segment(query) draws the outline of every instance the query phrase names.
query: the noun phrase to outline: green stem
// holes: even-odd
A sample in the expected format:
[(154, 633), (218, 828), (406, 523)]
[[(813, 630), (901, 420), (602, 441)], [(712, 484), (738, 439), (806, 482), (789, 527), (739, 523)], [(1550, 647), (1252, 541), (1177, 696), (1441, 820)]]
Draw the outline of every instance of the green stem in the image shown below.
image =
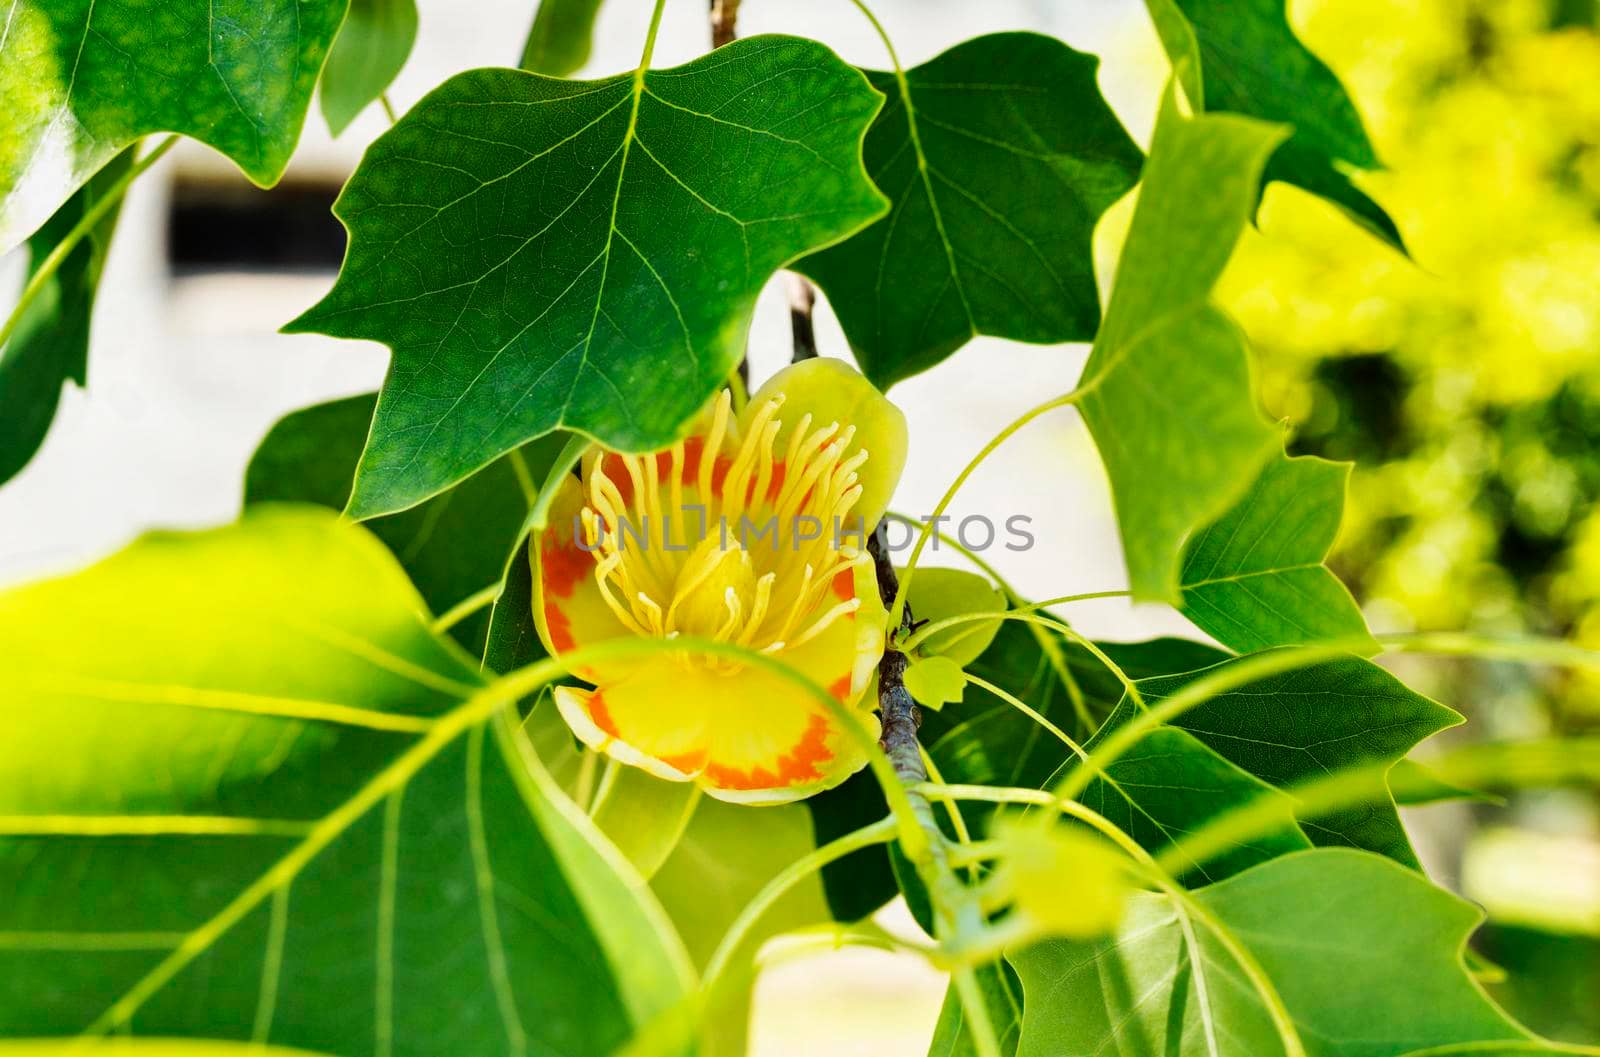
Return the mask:
[(161, 159), (180, 140), (178, 134), (171, 134), (137, 161), (90, 205), (82, 217), (55, 246), (30, 276), (9, 316), (0, 328), (0, 351), (4, 348), (18, 327), (27, 310), (79, 242), (88, 235), (105, 215), (120, 202), (135, 179)]
[(1020, 619), (1022, 615), (1036, 613), (1053, 606), (1097, 599), (1128, 596), (1128, 591), (1117, 590), (1083, 593), (1056, 597), (1033, 603), (1020, 603), (1004, 613), (974, 611), (969, 613), (957, 614), (924, 624), (902, 645), (906, 651), (914, 650), (932, 635), (951, 627), (970, 622), (1003, 619)]
[(468, 617), (492, 604), (499, 595), (502, 585), (495, 583), (479, 590), (457, 603), (436, 619), (430, 627), (436, 633), (442, 633), (455, 626)]
[(1087, 392), (1081, 387), (1065, 395), (1045, 402), (1019, 416), (1000, 431), (966, 464), (946, 491), (924, 524), (905, 566), (890, 613), (889, 626), (894, 627), (905, 604), (908, 589), (921, 554), (929, 539), (932, 529), (969, 478), (983, 462), (1009, 438), (1035, 419), (1050, 411), (1076, 403)]
[(398, 119), (396, 111), (386, 91), (379, 94), (378, 98), (381, 106), (390, 122), (391, 126), (397, 123)]

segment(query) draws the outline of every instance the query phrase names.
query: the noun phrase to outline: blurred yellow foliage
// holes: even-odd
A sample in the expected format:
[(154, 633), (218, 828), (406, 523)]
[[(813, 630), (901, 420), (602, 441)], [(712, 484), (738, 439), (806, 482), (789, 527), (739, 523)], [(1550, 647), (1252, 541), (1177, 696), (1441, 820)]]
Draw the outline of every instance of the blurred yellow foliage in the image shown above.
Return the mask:
[[(1322, 0), (1292, 6), (1301, 36), (1346, 80), (1389, 171), (1356, 178), (1400, 223), (1414, 263), (1368, 236), (1318, 199), (1279, 184), (1268, 189), (1259, 232), (1246, 235), (1221, 292), (1257, 345), (1267, 409), (1294, 422), (1302, 448), (1359, 462), (1337, 560), (1380, 629), (1464, 627), (1573, 635), (1600, 648), (1600, 514), (1591, 509), (1600, 490), (1600, 43), (1592, 0)], [(1585, 696), (1600, 701), (1600, 683)]]

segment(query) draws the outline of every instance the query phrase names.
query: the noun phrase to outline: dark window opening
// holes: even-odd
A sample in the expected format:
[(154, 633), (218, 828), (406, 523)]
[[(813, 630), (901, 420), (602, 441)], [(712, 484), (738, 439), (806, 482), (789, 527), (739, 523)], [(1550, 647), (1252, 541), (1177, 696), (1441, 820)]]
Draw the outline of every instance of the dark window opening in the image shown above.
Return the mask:
[(344, 229), (330, 211), (339, 190), (338, 184), (289, 180), (267, 191), (243, 181), (203, 180), (179, 176), (172, 189), (167, 226), (167, 251), (172, 274), (181, 276), (223, 271), (289, 272), (336, 271), (342, 262), (346, 240)]

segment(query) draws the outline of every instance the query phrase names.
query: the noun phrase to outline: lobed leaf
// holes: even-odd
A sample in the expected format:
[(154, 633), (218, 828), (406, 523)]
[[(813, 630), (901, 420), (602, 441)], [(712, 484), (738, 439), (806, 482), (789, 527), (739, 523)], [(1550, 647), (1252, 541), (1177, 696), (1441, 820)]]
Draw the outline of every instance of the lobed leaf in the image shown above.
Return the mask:
[[(1485, 997), (1461, 964), (1466, 938), (1482, 917), (1476, 908), (1384, 859), (1351, 850), (1322, 849), (1282, 857), (1191, 894), (1262, 966), (1310, 1057), (1368, 1057), (1445, 1044), (1500, 1040), (1529, 1041), (1529, 1036)], [(1138, 894), (1116, 934), (1095, 942), (1049, 941), (1006, 953), (1022, 981), (1026, 1005), (1018, 1057), (1058, 1057), (1111, 1052), (1130, 1055), (1277, 1055), (1285, 1052), (1262, 999), (1214, 935), (1167, 896)]]
[(286, 329), (385, 341), (394, 353), (350, 502), (350, 513), (363, 519), (413, 506), (529, 439), (562, 427), (581, 431), (618, 450), (643, 451), (669, 444), (739, 362), (756, 294), (778, 266), (852, 232), (885, 208), (860, 166), (860, 138), (881, 100), (860, 75), (819, 44), (782, 36), (744, 39), (681, 67), (589, 82), (561, 81), (513, 70), (475, 70), (455, 76), (431, 93), (372, 145), (334, 207), (351, 233), (345, 264), (330, 294)]
[(1089, 340), (1100, 320), (1091, 249), (1092, 230), (1103, 212), (1132, 187), (1140, 168), (1140, 152), (1100, 94), (1096, 79), (1097, 60), (1052, 38), (1030, 33), (1000, 33), (969, 40), (904, 73), (868, 71), (867, 76), (890, 100), (867, 134), (865, 160), (872, 179), (893, 203), (888, 215), (836, 246), (804, 259), (798, 266), (827, 292), (863, 372), (882, 389), (938, 364), (979, 333), (1039, 343)]
[(149, 132), (174, 131), (196, 138), (230, 157), (257, 185), (268, 186), (280, 177), (299, 137), (312, 92), (344, 13), (347, 0), (170, 0), (157, 4), (131, 0), (13, 0), (0, 35), (0, 97), (7, 101), (0, 123), (0, 253), (14, 247), (119, 152)]
[(357, 115), (386, 91), (409, 57), (417, 33), (417, 13), (415, 0), (349, 0), (349, 8), (323, 69), (320, 85), (320, 102), (323, 115), (333, 135), (339, 136)]
[(18, 651), (0, 679), (0, 936), (0, 1036), (196, 1036), (304, 1048), (337, 1055), (607, 1053), (650, 1017), (680, 1000), (693, 974), (656, 905), (517, 739), (503, 701), (485, 690), (474, 663), (428, 629), (426, 610), (392, 558), (367, 531), (314, 508), (260, 507), (236, 526), (196, 534), (153, 534), (85, 573), (0, 595), (0, 636)]
[(1401, 234), (1385, 210), (1351, 182), (1347, 168), (1371, 170), (1381, 167), (1358, 113), (1338, 78), (1296, 37), (1287, 20), (1285, 0), (1145, 0), (1160, 38), (1189, 99), (1197, 110), (1233, 112), (1293, 126), (1295, 134), (1277, 150), (1267, 165), (1264, 179), (1285, 181), (1328, 200), (1373, 234), (1405, 253)]
[(1262, 163), (1284, 135), (1278, 128), (1230, 116), (1183, 117), (1170, 87), (1158, 120), (1133, 220), (1124, 245), (1106, 318), (1084, 371), (1078, 404), (1107, 469), (1134, 599), (1180, 602), (1179, 563), (1184, 542), (1192, 532), (1219, 516), (1243, 491), (1277, 443), (1275, 432), (1254, 407), (1245, 337), (1210, 300), (1211, 292), (1253, 207)]
[(518, 64), (521, 69), (556, 77), (568, 76), (582, 67), (588, 60), (591, 53), (594, 28), (602, 0), (538, 0), (538, 7)]
[[(1381, 667), (1358, 657), (1347, 657), (1276, 675), (1213, 697), (1171, 721), (1225, 759), (1267, 783), (1281, 788), (1353, 766), (1398, 762), (1421, 740), (1462, 721), (1458, 713), (1413, 691)], [(1414, 869), (1421, 869), (1390, 797), (1383, 802), (1361, 805), (1300, 823), (1313, 843), (1324, 846), (1352, 846), (1384, 855)], [(1167, 697), (1205, 671), (1141, 680), (1138, 684), (1147, 704)]]
[(1378, 649), (1350, 592), (1324, 563), (1338, 533), (1350, 466), (1311, 457), (1270, 459), (1248, 491), (1228, 512), (1189, 540), (1180, 574), (1183, 614), (1218, 641), (1242, 653), (1319, 641), (1364, 640), (1370, 653)]
[[(16, 329), (0, 351), (0, 428), (0, 485), (24, 469), (44, 442), (66, 383), (87, 384), (88, 346), (93, 304), (120, 210), (120, 203), (112, 205), (80, 242), (64, 258), (17, 323)], [(114, 156), (85, 186), (72, 195), (27, 242), (30, 279), (62, 241), (133, 164), (136, 147), (131, 146)]]

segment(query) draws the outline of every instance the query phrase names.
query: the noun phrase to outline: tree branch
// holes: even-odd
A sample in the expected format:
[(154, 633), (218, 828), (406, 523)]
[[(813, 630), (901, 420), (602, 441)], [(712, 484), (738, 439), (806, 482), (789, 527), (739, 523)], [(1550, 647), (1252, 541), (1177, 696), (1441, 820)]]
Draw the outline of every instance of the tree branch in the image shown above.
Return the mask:
[[(793, 347), (792, 363), (816, 357), (818, 353), (813, 323), (813, 312), (816, 295), (815, 289), (805, 277), (793, 272), (785, 272), (785, 278), (789, 302)], [(892, 578), (893, 572), (892, 565), (889, 570)]]
[(736, 23), (740, 0), (711, 0), (710, 7), (712, 42), (713, 48), (718, 48), (736, 39)]
[[(879, 666), (879, 705), (882, 729), (880, 743), (902, 782), (909, 786), (926, 781), (928, 776), (922, 758), (917, 732), (921, 719), (920, 711), (904, 685), (904, 674), (908, 664), (907, 656), (896, 648), (892, 640), (886, 647)], [(874, 559), (880, 595), (886, 608), (892, 605), (898, 591), (898, 579), (886, 545), (886, 521), (880, 521), (867, 545)], [(909, 605), (902, 608), (901, 627), (909, 630), (913, 620)]]

